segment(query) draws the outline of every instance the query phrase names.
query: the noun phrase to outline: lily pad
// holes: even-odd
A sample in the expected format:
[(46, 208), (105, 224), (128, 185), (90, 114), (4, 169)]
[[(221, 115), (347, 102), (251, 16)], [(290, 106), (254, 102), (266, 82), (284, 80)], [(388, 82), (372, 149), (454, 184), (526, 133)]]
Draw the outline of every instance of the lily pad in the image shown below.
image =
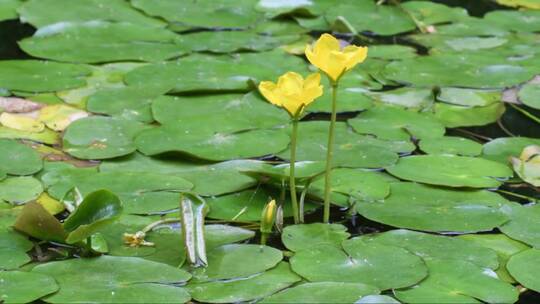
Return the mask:
[[(133, 60), (138, 61), (159, 61), (180, 56), (187, 52), (179, 36), (169, 30), (127, 23), (113, 23), (102, 21), (89, 21), (85, 23), (62, 23), (50, 25), (39, 29), (34, 35), (19, 42), (20, 47), (27, 53), (35, 57), (50, 59), (60, 61), (87, 63), (96, 63)], [(76, 43), (77, 47), (69, 47)]]
[(320, 245), (333, 245), (340, 248), (343, 241), (349, 238), (350, 234), (347, 232), (347, 228), (340, 224), (311, 223), (313, 224), (308, 224), (292, 225), (285, 227), (281, 235), (282, 243), (290, 250), (296, 252), (305, 249)]
[(400, 304), (400, 302), (389, 296), (385, 295), (370, 295), (363, 297), (354, 304)]
[(15, 205), (20, 205), (35, 199), (43, 192), (43, 187), (39, 180), (32, 177), (25, 177), (9, 177), (4, 179), (0, 181), (0, 199)]
[(205, 32), (199, 32), (186, 35), (183, 36), (185, 43), (190, 46), (190, 50), (199, 52), (226, 53), (231, 53), (241, 51), (264, 51), (273, 49), (282, 45), (289, 44), (299, 39), (299, 35), (282, 35), (276, 36), (262, 35), (249, 31), (207, 31)]
[(71, 1), (67, 2), (62, 0), (31, 0), (24, 3), (18, 10), (22, 20), (31, 24), (38, 28), (48, 25), (61, 22), (80, 22), (96, 20), (100, 20), (131, 23), (149, 26), (164, 26), (165, 23), (157, 19), (151, 18), (147, 16), (130, 6), (130, 4), (122, 0), (91, 0)]
[(281, 262), (274, 268), (264, 272), (248, 277), (231, 280), (219, 281), (204, 283), (190, 283), (187, 287), (194, 299), (201, 302), (214, 303), (233, 303), (249, 301), (261, 298), (273, 294), (278, 291), (288, 287), (302, 279), (290, 270), (289, 265), (285, 262)]
[(217, 132), (230, 132), (261, 128), (270, 128), (279, 125), (285, 125), (289, 123), (290, 119), (286, 112), (276, 107), (265, 101), (257, 94), (252, 94), (243, 95), (232, 94), (220, 95), (213, 95), (198, 97), (181, 97), (163, 96), (156, 99), (152, 105), (152, 112), (155, 119), (162, 124), (171, 124), (175, 123), (183, 125), (188, 130), (201, 129), (201, 124), (210, 125), (207, 128)]
[[(508, 167), (495, 162), (479, 158), (466, 157), (447, 155), (422, 155), (420, 156), (412, 156), (401, 158), (397, 164), (391, 167), (385, 168), (389, 173), (399, 178), (423, 183), (456, 187), (472, 187), (476, 188), (491, 187), (497, 187), (502, 184), (501, 180), (512, 177), (513, 173)], [(427, 166), (431, 170), (424, 170)]]
[[(342, 168), (332, 169), (331, 180), (332, 178), (332, 185), (330, 190), (334, 193), (342, 194), (350, 197), (356, 200), (370, 201), (374, 201), (383, 199), (390, 194), (390, 189), (389, 182), (394, 179), (379, 172), (365, 171), (358, 169)], [(313, 181), (309, 186), (308, 193), (320, 198), (324, 198), (325, 180), (324, 176), (320, 176)], [(335, 203), (333, 197), (331, 201)]]
[(401, 10), (398, 7), (386, 5), (376, 5), (375, 2), (367, 1), (344, 1), (329, 8), (325, 15), (326, 20), (330, 23), (335, 25), (333, 27), (341, 30), (338, 23), (340, 18), (344, 18), (357, 32), (366, 31), (370, 31), (380, 35), (393, 35), (414, 30), (416, 27), (413, 21)]
[(132, 5), (149, 15), (160, 17), (172, 23), (176, 23), (188, 27), (213, 28), (246, 28), (260, 20), (262, 15), (254, 9), (258, 0), (242, 0), (232, 3), (226, 0), (205, 0), (194, 3), (190, 2), (180, 2), (173, 0), (163, 0), (158, 2), (150, 0), (133, 0)]
[[(159, 298), (161, 302), (172, 303), (185, 303), (191, 299), (188, 293), (184, 288), (173, 286), (189, 280), (190, 274), (180, 269), (167, 265), (138, 258), (101, 256), (97, 258), (75, 259), (46, 263), (33, 268), (32, 273), (45, 274), (53, 277), (59, 284), (61, 290), (45, 299), (50, 303), (63, 303), (77, 301), (87, 302), (92, 301), (103, 303), (116, 303), (120, 302), (141, 303), (147, 303)], [(113, 268), (115, 273), (110, 273)]]
[(495, 269), (499, 266), (498, 259), (496, 252), (490, 249), (477, 244), (454, 237), (442, 236), (400, 229), (377, 234), (366, 235), (361, 237), (364, 241), (387, 245), (391, 245), (401, 247), (419, 256), (424, 260), (434, 260), (432, 259), (466, 261), (483, 268)]
[(499, 280), (494, 272), (485, 269), (469, 262), (457, 260), (435, 260), (426, 260), (429, 271), (429, 276), (419, 284), (408, 289), (400, 290), (396, 290), (394, 294), (401, 301), (408, 303), (416, 303), (420, 302), (425, 303), (482, 303), (478, 300), (489, 303), (513, 303), (517, 301), (519, 293), (515, 287), (508, 283)]
[[(150, 83), (159, 88), (164, 88), (173, 92), (184, 92), (203, 91), (208, 92), (231, 91), (247, 91), (252, 89), (252, 82), (275, 79), (282, 74), (290, 70), (294, 66), (296, 71), (303, 74), (307, 74), (307, 65), (304, 60), (288, 54), (280, 50), (273, 50), (268, 52), (252, 53), (243, 53), (219, 56), (198, 54), (192, 55), (172, 61), (144, 66), (136, 69), (126, 75), (125, 81), (130, 86), (143, 87)], [(199, 9), (203, 2), (198, 1), (197, 5)], [(205, 16), (206, 21), (209, 16)], [(2, 83), (0, 80), (0, 88)]]
[(87, 110), (92, 112), (134, 120), (146, 123), (154, 121), (154, 118), (152, 114), (151, 105), (154, 100), (162, 94), (166, 93), (167, 89), (155, 89), (150, 86), (146, 86), (141, 88), (137, 87), (127, 87), (106, 89), (100, 90), (88, 98), (87, 105)]
[(29, 303), (39, 299), (58, 290), (59, 288), (57, 284), (53, 278), (47, 275), (35, 273), (19, 271), (0, 271), (0, 292), (2, 301), (7, 304), (12, 303)]
[(78, 158), (85, 159), (103, 159), (112, 158), (129, 154), (136, 150), (133, 140), (138, 133), (145, 129), (145, 126), (137, 122), (118, 118), (112, 118), (95, 116), (78, 120), (74, 122), (67, 128), (63, 138), (64, 151)]
[(19, 0), (3, 0), (1, 1), (0, 2), (0, 21), (14, 19), (18, 18), (17, 9), (23, 2)]
[(69, 232), (66, 242), (70, 244), (76, 243), (85, 239), (93, 234), (106, 225), (107, 225), (117, 219), (122, 211), (122, 204), (119, 198), (111, 192), (106, 190), (100, 190), (91, 193), (83, 198), (85, 199), (81, 203), (69, 217), (64, 221), (63, 226), (65, 230)]
[(198, 283), (244, 277), (259, 273), (274, 267), (282, 260), (283, 256), (280, 250), (270, 247), (261, 245), (247, 244), (230, 244), (214, 248), (208, 252), (208, 266), (204, 268), (197, 268), (192, 271), (193, 277), (192, 282)]
[[(337, 122), (335, 132), (335, 142), (333, 162), (334, 166), (373, 168), (378, 168), (390, 165), (396, 162), (397, 158), (397, 152), (409, 152), (414, 149), (413, 145), (409, 142), (405, 141), (386, 141), (360, 135), (348, 130), (345, 123)], [(296, 157), (298, 161), (324, 161), (326, 156), (326, 149), (329, 123), (325, 121), (310, 121), (299, 123)], [(287, 159), (291, 156), (288, 149), (278, 154), (280, 158)]]
[(428, 154), (445, 154), (467, 156), (477, 156), (481, 154), (483, 146), (479, 143), (472, 140), (461, 137), (456, 137), (446, 136), (448, 137), (432, 138), (422, 139), (419, 143), (419, 148), (424, 152)]
[(443, 103), (435, 103), (434, 108), (434, 116), (444, 125), (449, 128), (476, 126), (483, 126), (497, 121), (502, 116), (505, 111), (504, 103), (498, 102), (497, 103), (493, 103), (487, 106), (477, 107), (470, 107), (460, 106)]
[(374, 286), (382, 290), (411, 286), (424, 278), (427, 274), (427, 270), (420, 258), (399, 247), (377, 244), (366, 243), (360, 239), (350, 239), (342, 243), (343, 249), (330, 245), (320, 245), (298, 251), (290, 260), (291, 266), (294, 271), (311, 282), (338, 282), (361, 283)]
[(501, 100), (502, 96), (501, 92), (498, 90), (479, 90), (463, 88), (459, 88), (445, 87), (446, 88), (441, 88), (439, 94), (437, 95), (437, 99), (446, 103), (455, 105), (475, 107), (487, 106)]
[[(206, 199), (210, 209), (208, 217), (217, 219), (245, 221), (259, 221), (261, 218), (261, 213), (268, 202), (273, 198), (278, 198), (280, 194), (278, 192), (274, 192), (263, 189), (257, 189), (253, 190), (247, 190), (226, 195)], [(291, 203), (287, 198), (283, 205), (283, 213), (285, 217), (292, 216)], [(312, 204), (306, 203), (304, 209), (306, 212), (314, 209), (316, 207)]]
[(524, 104), (528, 106), (536, 109), (540, 109), (540, 84), (525, 84), (520, 90), (518, 94), (520, 101), (524, 103)]
[(27, 175), (35, 173), (43, 167), (42, 160), (38, 152), (28, 146), (25, 145), (13, 140), (4, 139), (0, 139), (0, 170), (11, 175)]
[(356, 132), (366, 134), (371, 134), (376, 136), (381, 139), (406, 141), (413, 137), (418, 139), (427, 138), (433, 138), (442, 137), (445, 132), (445, 127), (430, 114), (423, 114), (398, 108), (390, 107), (376, 107), (362, 113), (356, 118), (349, 120), (348, 122)]
[(104, 161), (100, 166), (100, 172), (107, 172), (113, 171), (118, 172), (132, 172), (162, 174), (178, 176), (184, 178), (194, 184), (193, 191), (199, 194), (208, 196), (225, 194), (243, 190), (255, 185), (258, 182), (253, 178), (241, 172), (247, 170), (256, 170), (262, 167), (265, 163), (261, 161), (251, 160), (235, 160), (218, 163), (196, 163), (178, 160), (173, 158), (167, 158), (147, 157), (139, 153), (135, 153), (124, 158)]
[(499, 266), (496, 270), (498, 277), (503, 280), (510, 283), (515, 283), (514, 278), (509, 273), (507, 269), (507, 263), (510, 257), (518, 253), (530, 248), (530, 247), (522, 243), (512, 239), (503, 234), (465, 234), (458, 237), (462, 239), (493, 250), (498, 254)]
[(277, 153), (285, 149), (289, 143), (289, 136), (282, 130), (258, 129), (250, 131), (233, 133), (228, 132), (220, 133), (214, 133), (211, 126), (196, 129), (190, 128), (186, 128), (183, 124), (175, 123), (144, 131), (138, 135), (135, 141), (138, 150), (146, 155), (152, 155), (161, 154), (167, 152), (182, 152), (195, 157), (205, 160), (219, 161), (243, 158), (247, 158), (258, 157)]
[(483, 157), (488, 159), (506, 164), (509, 164), (509, 156), (519, 156), (524, 148), (531, 145), (540, 145), (540, 139), (535, 138), (521, 137), (501, 137), (490, 141), (484, 144), (483, 151)]
[(510, 221), (500, 227), (499, 228), (502, 232), (511, 238), (520, 241), (536, 248), (540, 248), (540, 226), (530, 224), (537, 222), (540, 218), (540, 204), (524, 206), (517, 203), (512, 203), (506, 208)]
[(362, 297), (366, 295), (379, 293), (377, 288), (368, 285), (357, 283), (331, 282), (317, 282), (313, 283), (305, 283), (284, 290), (278, 293), (266, 298), (259, 303), (354, 303)]
[(404, 87), (388, 91), (380, 92), (369, 92), (368, 96), (379, 102), (386, 104), (408, 108), (413, 108), (420, 109), (429, 107), (433, 102), (434, 99), (432, 90), (428, 89)]
[[(528, 80), (532, 77), (534, 73), (526, 68), (517, 64), (495, 56), (486, 56), (485, 54), (461, 53), (459, 54), (435, 54), (428, 56), (422, 56), (411, 59), (407, 59), (393, 62), (387, 65), (384, 71), (384, 76), (392, 80), (402, 83), (413, 84), (417, 86), (450, 86), (474, 88), (501, 88), (508, 87), (519, 84)], [(482, 77), (477, 77), (477, 75), (482, 75)]]
[(55, 144), (59, 143), (60, 139), (58, 133), (46, 128), (44, 131), (37, 133), (26, 131), (22, 131), (2, 126), (0, 126), (0, 138), (13, 139), (26, 139), (38, 142), (49, 144)]
[(508, 217), (504, 211), (508, 202), (498, 194), (483, 190), (469, 190), (461, 191), (449, 189), (432, 187), (414, 183), (391, 183), (391, 195), (381, 202), (357, 203), (356, 209), (358, 213), (367, 218), (374, 221), (397, 227), (436, 232), (459, 232), (464, 233), (476, 231), (488, 231), (508, 221)]
[(25, 253), (33, 247), (33, 243), (23, 236), (13, 231), (9, 230), (4, 230), (0, 232), (0, 269), (15, 269), (31, 261), (30, 256)]
[(0, 62), (0, 70), (4, 71), (0, 77), (0, 88), (11, 90), (16, 90), (32, 92), (47, 92), (79, 87), (84, 86), (85, 82), (84, 77), (92, 72), (89, 68), (83, 65), (78, 65), (72, 64), (33, 60), (4, 60)]
[(536, 249), (530, 249), (516, 254), (511, 257), (510, 258), (507, 265), (508, 270), (513, 277), (521, 284), (527, 288), (531, 289), (535, 291), (540, 292), (540, 282), (539, 278), (535, 274), (538, 270), (540, 263), (540, 250)]

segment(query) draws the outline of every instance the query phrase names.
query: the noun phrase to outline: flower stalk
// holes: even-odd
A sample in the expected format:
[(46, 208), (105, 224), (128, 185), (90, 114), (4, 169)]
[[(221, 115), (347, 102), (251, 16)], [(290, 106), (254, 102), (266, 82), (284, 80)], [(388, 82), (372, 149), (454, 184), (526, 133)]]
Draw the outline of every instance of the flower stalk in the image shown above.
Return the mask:
[(324, 201), (323, 222), (328, 224), (330, 217), (330, 205), (331, 183), (331, 175), (332, 167), (333, 153), (335, 126), (337, 115), (337, 96), (338, 82), (330, 80), (331, 84), (332, 96), (331, 103), (332, 101), (331, 116), (328, 140), (326, 161), (325, 176)]
[(300, 222), (299, 211), (296, 189), (295, 176), (296, 151), (296, 147), (298, 126), (298, 121), (299, 121), (298, 117), (294, 117), (292, 121), (292, 128), (290, 152), (290, 163), (289, 180), (289, 184), (291, 200), (294, 223), (297, 224)]

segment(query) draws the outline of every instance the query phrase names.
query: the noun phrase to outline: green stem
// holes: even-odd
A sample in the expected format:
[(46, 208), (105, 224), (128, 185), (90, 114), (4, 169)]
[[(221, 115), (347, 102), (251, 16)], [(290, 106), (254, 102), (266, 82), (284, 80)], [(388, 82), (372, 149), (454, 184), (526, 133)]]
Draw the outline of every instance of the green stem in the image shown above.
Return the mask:
[(293, 126), (291, 137), (290, 158), (290, 168), (289, 181), (292, 209), (294, 219), (294, 223), (297, 224), (299, 223), (299, 215), (296, 189), (295, 180), (295, 173), (296, 151), (297, 134), (298, 126), (298, 118), (294, 117), (292, 122)]
[(268, 234), (266, 233), (261, 233), (261, 237), (260, 242), (261, 245), (266, 245), (268, 237)]
[(520, 112), (532, 120), (538, 123), (540, 123), (540, 118), (539, 118), (527, 111), (517, 106), (512, 103), (507, 103), (516, 110)]
[(519, 194), (508, 191), (503, 190), (499, 189), (495, 191), (502, 193), (519, 198), (524, 199), (537, 203), (538, 201), (538, 199), (532, 197)]
[(155, 222), (151, 223), (145, 227), (141, 230), (143, 233), (147, 233), (153, 230), (157, 226), (169, 223), (176, 223), (181, 222), (181, 219), (179, 218), (169, 218), (167, 219), (159, 220)]
[(334, 136), (334, 132), (337, 114), (337, 93), (338, 85), (336, 81), (331, 81), (332, 91), (332, 109), (328, 140), (326, 161), (325, 176), (324, 208), (323, 219), (323, 223), (328, 223), (330, 218), (330, 198), (331, 180), (332, 160), (333, 154)]

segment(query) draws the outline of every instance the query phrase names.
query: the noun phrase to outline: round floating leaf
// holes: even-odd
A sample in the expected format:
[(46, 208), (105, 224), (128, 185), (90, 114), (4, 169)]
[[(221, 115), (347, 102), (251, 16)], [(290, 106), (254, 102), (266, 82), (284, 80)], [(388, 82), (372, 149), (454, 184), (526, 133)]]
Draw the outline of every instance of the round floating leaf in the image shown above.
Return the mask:
[[(264, 80), (274, 80), (284, 73), (290, 70), (290, 67), (296, 67), (295, 70), (303, 74), (307, 74), (307, 65), (303, 59), (290, 55), (279, 49), (267, 52), (255, 53), (243, 53), (219, 56), (198, 54), (189, 56), (173, 61), (143, 66), (134, 70), (126, 75), (125, 81), (129, 86), (145, 87), (150, 83), (157, 88), (163, 88), (177, 92), (208, 91), (247, 91), (252, 89), (251, 81), (258, 82)], [(203, 20), (208, 20), (207, 15)], [(201, 4), (200, 0), (197, 5)]]
[[(501, 184), (500, 180), (510, 178), (514, 174), (508, 167), (495, 162), (479, 158), (466, 157), (446, 155), (421, 155), (401, 158), (397, 164), (391, 167), (386, 168), (388, 172), (397, 177), (403, 179), (431, 184), (455, 187), (474, 187), (478, 188), (487, 187), (497, 187)], [(429, 171), (424, 169), (429, 167)]]
[(531, 289), (535, 291), (540, 292), (540, 279), (537, 274), (540, 269), (540, 250), (536, 249), (530, 249), (514, 255), (509, 259), (507, 266), (508, 270), (513, 277), (521, 284), (527, 288)]
[(468, 262), (457, 260), (426, 260), (429, 271), (429, 276), (419, 284), (408, 289), (394, 291), (395, 296), (401, 301), (408, 303), (480, 303), (478, 300), (489, 303), (513, 303), (517, 301), (519, 293), (515, 287), (498, 279), (495, 273)]
[(245, 28), (259, 21), (262, 15), (254, 10), (257, 0), (240, 0), (233, 3), (226, 0), (202, 0), (195, 3), (191, 2), (180, 2), (173, 0), (162, 0), (158, 2), (150, 0), (133, 0), (132, 5), (150, 15), (160, 17), (174, 24), (179, 24), (190, 27), (215, 28)]
[[(487, 21), (508, 30), (522, 33), (525, 32), (536, 32), (540, 31), (540, 12), (529, 10), (496, 10), (487, 13), (483, 18)], [(536, 6), (536, 9), (540, 9), (540, 3), (536, 0), (499, 0), (498, 2), (503, 4), (511, 2), (518, 3), (520, 2), (524, 4), (529, 3), (533, 6)]]
[(356, 304), (400, 304), (400, 302), (389, 296), (383, 295), (369, 295), (364, 297), (363, 297), (359, 300), (354, 303)]
[(377, 101), (387, 104), (409, 108), (425, 108), (429, 106), (433, 103), (433, 94), (432, 90), (428, 89), (422, 89), (414, 88), (404, 87), (388, 91), (380, 92), (373, 92), (367, 93), (370, 97)]
[(301, 37), (297, 35), (281, 35), (277, 36), (261, 35), (253, 32), (245, 31), (208, 31), (204, 32), (198, 32), (182, 36), (192, 51), (202, 52), (204, 51), (216, 53), (229, 53), (241, 51), (261, 51), (270, 50), (283, 45), (292, 43)]
[(484, 126), (484, 125), (496, 122), (502, 115), (505, 111), (505, 107), (503, 103), (497, 102), (487, 106), (477, 107), (469, 107), (459, 106), (443, 103), (435, 103), (434, 108), (434, 114), (437, 119), (448, 128), (464, 127), (471, 126)]
[(22, 1), (18, 0), (4, 0), (0, 1), (0, 21), (8, 20), (12, 19), (16, 19), (18, 16), (17, 12), (17, 8), (22, 4)]
[(540, 227), (536, 224), (540, 219), (540, 204), (523, 206), (516, 203), (510, 203), (506, 209), (507, 213), (511, 220), (499, 228), (502, 232), (511, 238), (525, 243), (537, 248), (540, 248)]
[(530, 247), (522, 243), (512, 239), (503, 234), (465, 234), (458, 237), (483, 247), (492, 249), (497, 253), (499, 261), (499, 266), (496, 270), (498, 277), (503, 280), (510, 283), (515, 283), (514, 278), (508, 273), (506, 265), (509, 258), (515, 254), (530, 248)]
[(484, 144), (483, 151), (483, 157), (492, 160), (506, 164), (509, 164), (509, 157), (514, 156), (516, 157), (520, 155), (522, 151), (526, 146), (533, 145), (540, 145), (540, 139), (535, 138), (521, 137), (501, 137), (490, 141)]
[(508, 217), (503, 210), (508, 203), (505, 199), (498, 194), (483, 190), (463, 191), (432, 187), (414, 183), (391, 183), (391, 195), (381, 202), (357, 203), (356, 210), (363, 216), (374, 221), (397, 227), (436, 232), (462, 232), (485, 231), (490, 230), (508, 221)]
[(408, 58), (412, 58), (417, 56), (416, 50), (413, 47), (395, 44), (390, 44), (386, 45), (374, 45), (369, 47), (369, 58), (376, 58), (388, 60), (399, 60)]
[(42, 132), (37, 133), (25, 131), (22, 131), (5, 127), (0, 125), (0, 138), (13, 139), (26, 139), (34, 141), (53, 145), (54, 144), (58, 144), (60, 140), (58, 133), (55, 132), (49, 129), (46, 129)]
[(40, 204), (36, 202), (30, 202), (25, 205), (13, 226), (18, 231), (22, 232), (27, 235), (40, 240), (57, 242), (62, 243), (65, 241), (66, 235), (65, 231), (61, 223)]
[[(254, 190), (249, 190), (207, 199), (207, 203), (210, 207), (210, 211), (208, 217), (217, 219), (245, 221), (260, 221), (262, 212), (267, 203), (273, 198), (279, 197), (279, 193), (275, 192), (258, 189)], [(283, 205), (283, 213), (286, 218), (292, 216), (291, 204), (288, 198)], [(316, 207), (312, 204), (306, 203), (304, 207), (305, 212), (309, 212)]]
[(254, 186), (257, 182), (255, 179), (243, 173), (243, 171), (250, 170), (256, 170), (262, 167), (265, 163), (261, 161), (251, 160), (235, 160), (212, 164), (201, 164), (178, 160), (174, 158), (165, 158), (147, 157), (139, 153), (135, 153), (125, 158), (110, 160), (103, 162), (100, 167), (100, 172), (107, 172), (111, 171), (120, 172), (134, 172), (172, 175), (184, 178), (194, 184), (193, 191), (199, 194), (207, 196), (219, 195), (239, 191)]
[(154, 155), (169, 152), (183, 152), (201, 159), (217, 161), (244, 158), (258, 157), (273, 154), (281, 151), (285, 149), (289, 142), (289, 136), (282, 130), (275, 130), (261, 129), (243, 132), (233, 133), (215, 133), (207, 129), (208, 127), (196, 129), (190, 128), (186, 129), (184, 125), (179, 123), (165, 125), (143, 132), (135, 139), (137, 149), (146, 155)]
[[(392, 164), (397, 160), (397, 156), (396, 152), (402, 152), (414, 150), (414, 146), (410, 142), (400, 141), (387, 141), (359, 135), (347, 129), (346, 123), (337, 122), (335, 132), (335, 142), (333, 162), (334, 166), (355, 167), (374, 168), (378, 168)], [(324, 121), (311, 121), (299, 123), (297, 149), (296, 155), (298, 161), (325, 161), (329, 122)], [(290, 152), (288, 149), (277, 155), (284, 159), (290, 158)]]
[(261, 97), (256, 94), (251, 93), (246, 95), (239, 95), (235, 94), (186, 97), (181, 97), (163, 96), (156, 99), (152, 105), (152, 112), (156, 120), (162, 124), (180, 124), (189, 130), (201, 129), (201, 124), (215, 132), (230, 132), (261, 128), (268, 128), (289, 123), (290, 119), (286, 112), (276, 107), (265, 101)]
[[(91, 21), (84, 23), (60, 23), (41, 28), (34, 35), (19, 42), (20, 47), (31, 56), (61, 61), (87, 63), (96, 63), (133, 60), (138, 61), (159, 61), (185, 54), (186, 50), (180, 42), (181, 38), (172, 32), (164, 29), (127, 23), (111, 23), (103, 21)], [(78, 47), (70, 47), (76, 45)]]
[(447, 87), (445, 88), (441, 88), (439, 93), (437, 97), (438, 100), (455, 105), (465, 106), (470, 107), (478, 107), (487, 106), (491, 104), (495, 103), (501, 100), (502, 95), (499, 90), (479, 90), (464, 88), (457, 88)]
[[(390, 192), (389, 180), (390, 182), (394, 179), (379, 172), (365, 171), (358, 169), (338, 168), (332, 170), (331, 180), (332, 178), (331, 189), (332, 192), (342, 194), (357, 200), (372, 201), (384, 199)], [(324, 176), (320, 176), (313, 181), (309, 186), (309, 193), (317, 197), (324, 198), (325, 180)], [(339, 199), (332, 197), (332, 202), (339, 203)]]
[(372, 286), (358, 283), (330, 282), (317, 282), (315, 283), (306, 283), (292, 287), (266, 298), (259, 303), (357, 303), (356, 301), (365, 295), (380, 293), (378, 289)]
[(36, 179), (32, 177), (9, 177), (0, 181), (0, 199), (13, 204), (23, 204), (29, 201), (36, 199), (43, 191), (43, 187), (41, 183)]
[(385, 67), (384, 74), (386, 78), (402, 83), (412, 84), (418, 86), (448, 86), (478, 88), (501, 88), (508, 87), (522, 83), (528, 80), (534, 76), (532, 71), (514, 62), (508, 61), (495, 55), (487, 56), (485, 54), (465, 53), (457, 54), (435, 54), (428, 56), (420, 56), (415, 58), (392, 62)]
[(427, 274), (427, 269), (420, 258), (399, 247), (366, 243), (360, 239), (352, 239), (343, 242), (343, 249), (330, 245), (321, 245), (298, 251), (290, 260), (292, 270), (311, 282), (342, 282), (361, 283), (374, 286), (383, 290), (410, 286), (422, 280)]
[(63, 138), (64, 151), (78, 158), (85, 159), (103, 159), (112, 158), (129, 154), (135, 151), (136, 148), (133, 142), (133, 138), (140, 132), (145, 129), (145, 126), (135, 121), (116, 118), (94, 116), (75, 121), (67, 128)]
[(0, 139), (0, 171), (13, 175), (27, 175), (35, 173), (43, 168), (42, 160), (38, 152), (30, 147), (13, 140), (4, 139)]
[(373, 2), (369, 1), (347, 1), (331, 7), (326, 13), (325, 18), (336, 27), (342, 29), (336, 24), (343, 17), (357, 32), (366, 31), (370, 31), (380, 35), (391, 35), (411, 31), (415, 29), (415, 24), (404, 12), (397, 7), (384, 5), (377, 5)]
[(428, 114), (423, 114), (398, 108), (388, 107), (376, 107), (362, 113), (356, 118), (347, 121), (357, 133), (371, 134), (376, 136), (381, 139), (406, 141), (413, 137), (418, 139), (425, 138), (433, 138), (442, 137), (445, 132), (445, 127), (432, 116)]
[(214, 303), (234, 303), (250, 301), (273, 294), (278, 291), (288, 287), (302, 279), (291, 271), (289, 266), (286, 262), (281, 262), (274, 268), (262, 273), (246, 278), (239, 278), (234, 280), (218, 281), (206, 283), (191, 283), (187, 286), (193, 298), (199, 302)]
[(0, 88), (12, 90), (16, 90), (34, 92), (47, 92), (79, 87), (84, 86), (86, 83), (83, 76), (90, 74), (91, 70), (87, 67), (83, 65), (78, 65), (45, 61), (31, 60), (5, 60), (0, 62), (0, 68), (3, 72), (0, 76)]
[(528, 106), (536, 109), (540, 109), (540, 84), (525, 84), (520, 90), (518, 94), (520, 101), (524, 103), (524, 104)]
[(101, 190), (88, 194), (79, 206), (75, 210), (65, 221), (63, 225), (64, 229), (69, 232), (66, 242), (70, 244), (76, 243), (85, 239), (112, 222), (117, 219), (122, 211), (122, 204), (119, 198), (111, 192), (106, 190)]
[(283, 258), (282, 252), (269, 246), (246, 244), (230, 244), (217, 247), (209, 251), (207, 256), (208, 260), (208, 266), (204, 268), (197, 268), (193, 270), (193, 281), (198, 282), (204, 282), (244, 277), (259, 273), (276, 266)]
[(342, 241), (348, 239), (350, 235), (347, 231), (346, 227), (340, 224), (311, 223), (313, 224), (308, 224), (292, 225), (285, 227), (281, 235), (282, 242), (290, 251), (298, 251), (320, 245), (333, 245), (340, 248)]
[(454, 137), (446, 136), (448, 137), (432, 138), (422, 139), (419, 143), (419, 148), (424, 152), (428, 154), (446, 154), (466, 156), (479, 156), (482, 152), (482, 145), (479, 143), (472, 140), (460, 137)]
[(18, 10), (22, 20), (31, 24), (38, 28), (55, 23), (62, 22), (80, 22), (96, 20), (101, 20), (139, 24), (149, 26), (163, 26), (165, 23), (159, 20), (151, 18), (131, 7), (130, 4), (122, 0), (86, 0), (74, 1), (52, 0), (31, 0), (24, 3)]
[(488, 248), (454, 237), (441, 236), (430, 234), (400, 229), (377, 234), (366, 235), (361, 238), (366, 242), (373, 242), (378, 244), (391, 245), (401, 247), (419, 256), (425, 260), (439, 259), (444, 260), (457, 260), (470, 262), (480, 267), (495, 269), (499, 266), (498, 259), (496, 252)]
[(126, 87), (101, 90), (90, 96), (87, 102), (87, 110), (94, 113), (106, 114), (112, 116), (118, 116), (127, 119), (136, 120), (142, 122), (151, 122), (155, 119), (152, 115), (151, 106), (152, 102), (159, 96), (166, 93), (167, 89), (155, 89), (150, 86), (142, 87)]
[(58, 282), (61, 290), (45, 299), (50, 303), (62, 303), (78, 301), (83, 302), (117, 303), (121, 302), (128, 303), (143, 303), (154, 302), (159, 298), (161, 302), (172, 303), (184, 303), (190, 300), (189, 294), (182, 288), (171, 285), (186, 282), (190, 277), (189, 273), (175, 267), (138, 258), (101, 256), (97, 258), (73, 259), (42, 264), (33, 269), (31, 273), (39, 273), (51, 276)]
[(53, 278), (46, 275), (36, 273), (17, 271), (0, 271), (0, 298), (4, 304), (15, 303), (29, 303), (39, 299), (58, 290), (58, 286)]
[(31, 258), (25, 253), (33, 247), (33, 243), (23, 236), (17, 233), (10, 230), (0, 231), (0, 269), (15, 269), (31, 261)]

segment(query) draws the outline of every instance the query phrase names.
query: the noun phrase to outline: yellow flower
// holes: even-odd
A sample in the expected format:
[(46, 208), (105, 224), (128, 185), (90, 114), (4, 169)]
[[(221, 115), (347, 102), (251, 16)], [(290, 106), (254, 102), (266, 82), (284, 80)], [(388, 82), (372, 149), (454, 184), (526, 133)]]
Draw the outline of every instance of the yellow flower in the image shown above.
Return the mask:
[(139, 231), (134, 234), (124, 233), (123, 235), (123, 239), (125, 244), (131, 246), (129, 247), (150, 246), (154, 246), (154, 243), (146, 241), (145, 238), (145, 234), (143, 231)]
[(275, 200), (271, 200), (264, 208), (261, 216), (260, 231), (263, 233), (271, 233), (275, 220), (276, 216), (277, 205)]
[(322, 95), (323, 89), (322, 85), (320, 83), (320, 73), (315, 73), (310, 75), (304, 79), (300, 74), (293, 72), (288, 72), (279, 77), (277, 84), (270, 81), (264, 81), (259, 84), (259, 89), (262, 95), (273, 104), (285, 108), (293, 118), (300, 115), (305, 107)]
[(307, 44), (305, 51), (306, 56), (311, 63), (324, 72), (335, 82), (347, 71), (351, 69), (356, 65), (364, 61), (367, 56), (368, 48), (351, 45), (341, 48), (339, 40), (328, 34), (323, 34), (316, 42), (313, 46)]

